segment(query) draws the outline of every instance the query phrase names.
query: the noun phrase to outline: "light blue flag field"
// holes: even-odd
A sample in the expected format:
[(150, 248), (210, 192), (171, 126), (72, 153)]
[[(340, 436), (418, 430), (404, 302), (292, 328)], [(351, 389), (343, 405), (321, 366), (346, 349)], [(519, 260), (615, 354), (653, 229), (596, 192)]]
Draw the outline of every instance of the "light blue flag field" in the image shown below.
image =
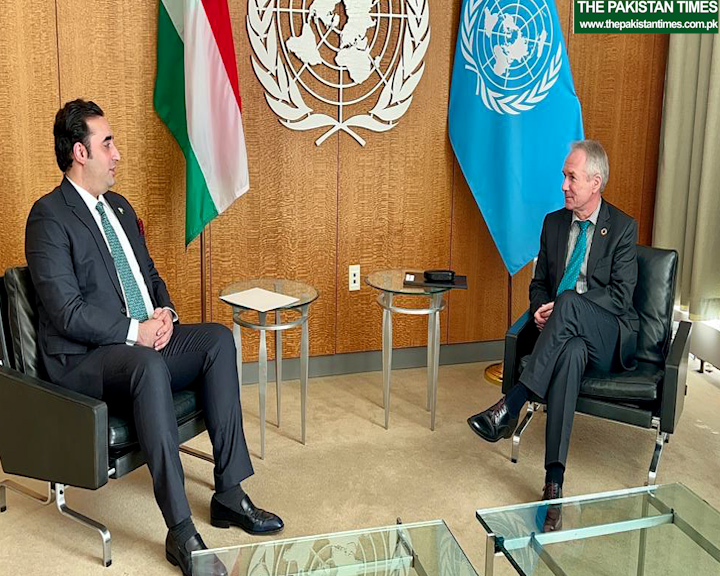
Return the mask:
[(538, 254), (542, 223), (546, 214), (564, 206), (562, 166), (570, 143), (583, 138), (582, 118), (555, 5), (552, 0), (463, 0), (451, 87), (449, 110), (449, 135), (458, 161), (508, 271), (513, 275)]

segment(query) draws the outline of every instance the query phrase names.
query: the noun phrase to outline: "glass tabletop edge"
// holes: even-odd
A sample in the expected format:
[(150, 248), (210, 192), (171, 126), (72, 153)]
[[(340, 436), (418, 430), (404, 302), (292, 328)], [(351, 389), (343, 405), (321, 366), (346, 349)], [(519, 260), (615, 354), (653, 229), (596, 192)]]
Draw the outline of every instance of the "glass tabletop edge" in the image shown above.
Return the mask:
[[(196, 551), (191, 552), (193, 557), (203, 555), (211, 552), (216, 553), (230, 552), (242, 548), (257, 547), (267, 545), (277, 545), (286, 543), (290, 541), (295, 542), (300, 542), (317, 539), (335, 537), (344, 537), (359, 534), (363, 534), (386, 531), (393, 529), (404, 528), (421, 528), (433, 526), (442, 526), (454, 537), (445, 522), (441, 519), (432, 520), (409, 523), (401, 523), (384, 526), (359, 529), (343, 531), (284, 538), (254, 543), (241, 544)], [(456, 544), (459, 545), (455, 539)]]
[(655, 492), (658, 488), (676, 485), (685, 486), (680, 483), (669, 483), (671, 484), (656, 485), (635, 487), (603, 492), (588, 494), (566, 497), (550, 500), (541, 500), (514, 505), (512, 504), (496, 507), (480, 509), (476, 509), (476, 518), (480, 519), (481, 516), (511, 510), (521, 510), (551, 503), (557, 503), (564, 504), (580, 502), (591, 500), (599, 500), (628, 495)]

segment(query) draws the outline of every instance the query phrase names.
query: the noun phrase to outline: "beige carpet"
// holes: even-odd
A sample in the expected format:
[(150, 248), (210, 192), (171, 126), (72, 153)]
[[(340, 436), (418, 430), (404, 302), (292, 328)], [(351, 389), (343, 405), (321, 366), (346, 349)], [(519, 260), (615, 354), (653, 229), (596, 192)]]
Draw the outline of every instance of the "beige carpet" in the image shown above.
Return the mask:
[[(485, 444), (468, 429), (465, 418), (496, 400), (500, 389), (483, 381), (484, 363), (441, 367), (436, 431), (429, 431), (429, 414), (424, 409), (426, 375), (422, 368), (393, 372), (390, 430), (383, 429), (381, 372), (311, 379), (308, 413), (308, 445), (300, 445), (299, 384), (291, 381), (283, 385), (283, 426), (278, 430), (273, 407), (269, 409), (265, 462), (259, 459), (259, 428), (256, 385), (243, 388), (245, 427), (257, 474), (244, 485), (256, 503), (282, 514), (287, 526), (281, 538), (394, 524), (399, 516), (405, 522), (443, 518), (482, 575), (485, 534), (473, 516), (477, 508), (538, 500), (543, 480), (544, 415), (537, 416), (525, 434), (519, 464), (509, 462), (510, 441)], [(59, 515), (53, 505), (44, 507), (9, 491), (7, 512), (0, 516), (0, 574), (85, 575), (179, 575), (164, 559), (165, 526), (153, 499), (148, 471), (143, 468), (94, 492), (69, 488), (66, 500), (77, 510), (106, 524), (112, 533), (113, 566), (105, 570), (100, 562), (101, 546), (97, 534)], [(663, 455), (658, 482), (682, 482), (720, 509), (720, 370), (705, 374), (689, 373), (689, 390), (681, 423)], [(654, 443), (654, 433), (580, 415), (576, 420), (565, 485), (566, 496), (643, 485)], [(188, 495), (198, 529), (209, 546), (218, 547), (259, 541), (237, 529), (223, 530), (209, 526), (209, 501), (212, 494), (212, 465), (183, 455)], [(198, 448), (210, 447), (206, 435), (192, 442)], [(274, 407), (274, 393), (269, 393), (268, 406)], [(499, 573), (511, 573), (505, 561)]]

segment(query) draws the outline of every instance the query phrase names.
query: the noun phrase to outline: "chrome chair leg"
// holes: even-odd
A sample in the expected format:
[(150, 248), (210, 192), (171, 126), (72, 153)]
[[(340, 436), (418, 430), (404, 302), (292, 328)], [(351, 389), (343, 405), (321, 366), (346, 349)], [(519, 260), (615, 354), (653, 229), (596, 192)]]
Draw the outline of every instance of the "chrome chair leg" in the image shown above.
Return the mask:
[(512, 451), (511, 460), (513, 463), (517, 463), (519, 455), (520, 441), (523, 433), (529, 424), (533, 417), (535, 412), (539, 409), (539, 404), (534, 402), (528, 403), (527, 412), (523, 420), (515, 430), (512, 441)]
[(652, 457), (648, 474), (648, 479), (645, 485), (654, 485), (656, 482), (658, 468), (664, 445), (668, 440), (668, 433), (660, 431), (658, 422), (657, 427), (657, 432), (655, 448)]
[(70, 518), (83, 525), (98, 531), (102, 539), (103, 545), (103, 562), (105, 567), (109, 567), (112, 563), (111, 552), (111, 536), (109, 530), (103, 525), (69, 508), (66, 503), (65, 498), (65, 486), (62, 484), (55, 484), (56, 500), (56, 504), (60, 513)]
[(5, 512), (7, 508), (6, 490), (9, 489), (17, 493), (30, 498), (44, 505), (50, 504), (53, 500), (53, 493), (51, 484), (47, 482), (47, 489), (46, 494), (41, 494), (11, 479), (7, 479), (0, 482), (0, 513)]

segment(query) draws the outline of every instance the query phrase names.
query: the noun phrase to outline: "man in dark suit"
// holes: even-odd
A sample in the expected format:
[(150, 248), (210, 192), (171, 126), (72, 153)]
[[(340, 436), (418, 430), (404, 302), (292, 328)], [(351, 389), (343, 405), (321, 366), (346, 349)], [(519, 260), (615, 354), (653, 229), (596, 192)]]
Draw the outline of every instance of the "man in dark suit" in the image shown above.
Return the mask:
[[(588, 366), (603, 371), (634, 369), (633, 360), (637, 343), (638, 317), (632, 303), (637, 277), (637, 223), (601, 197), (609, 176), (608, 157), (599, 142), (586, 140), (574, 144), (563, 166), (565, 208), (547, 215), (543, 225), (540, 248), (534, 277), (530, 285), (530, 312), (540, 333), (532, 354), (516, 385), (495, 405), (469, 418), (468, 423), (475, 433), (491, 443), (513, 436), (523, 404), (533, 395), (546, 400), (547, 410), (544, 500), (561, 497), (566, 462), (574, 414), (583, 373)], [(546, 532), (560, 527), (560, 510), (550, 508), (544, 526)]]
[[(107, 401), (111, 410), (124, 410), (133, 416), (140, 445), (146, 456), (157, 501), (169, 529), (166, 541), (166, 557), (172, 564), (179, 565), (186, 576), (192, 573), (191, 552), (206, 548), (194, 526), (184, 488), (184, 474), (178, 451), (178, 431), (171, 394), (199, 382), (202, 388), (207, 429), (213, 445), (215, 488), (211, 503), (211, 524), (226, 528), (234, 524), (253, 534), (271, 534), (284, 528), (281, 518), (254, 506), (239, 484), (253, 473), (242, 426), (235, 347), (231, 332), (219, 324), (179, 325), (168, 291), (150, 256), (134, 210), (125, 198), (111, 191), (120, 155), (102, 110), (92, 102), (77, 100), (67, 103), (56, 115), (54, 130), (56, 160), (64, 176), (60, 186), (38, 200), (30, 212), (26, 228), (26, 257), (38, 299), (40, 355), (50, 379), (60, 385)], [(227, 574), (223, 565), (217, 560), (208, 573)]]

